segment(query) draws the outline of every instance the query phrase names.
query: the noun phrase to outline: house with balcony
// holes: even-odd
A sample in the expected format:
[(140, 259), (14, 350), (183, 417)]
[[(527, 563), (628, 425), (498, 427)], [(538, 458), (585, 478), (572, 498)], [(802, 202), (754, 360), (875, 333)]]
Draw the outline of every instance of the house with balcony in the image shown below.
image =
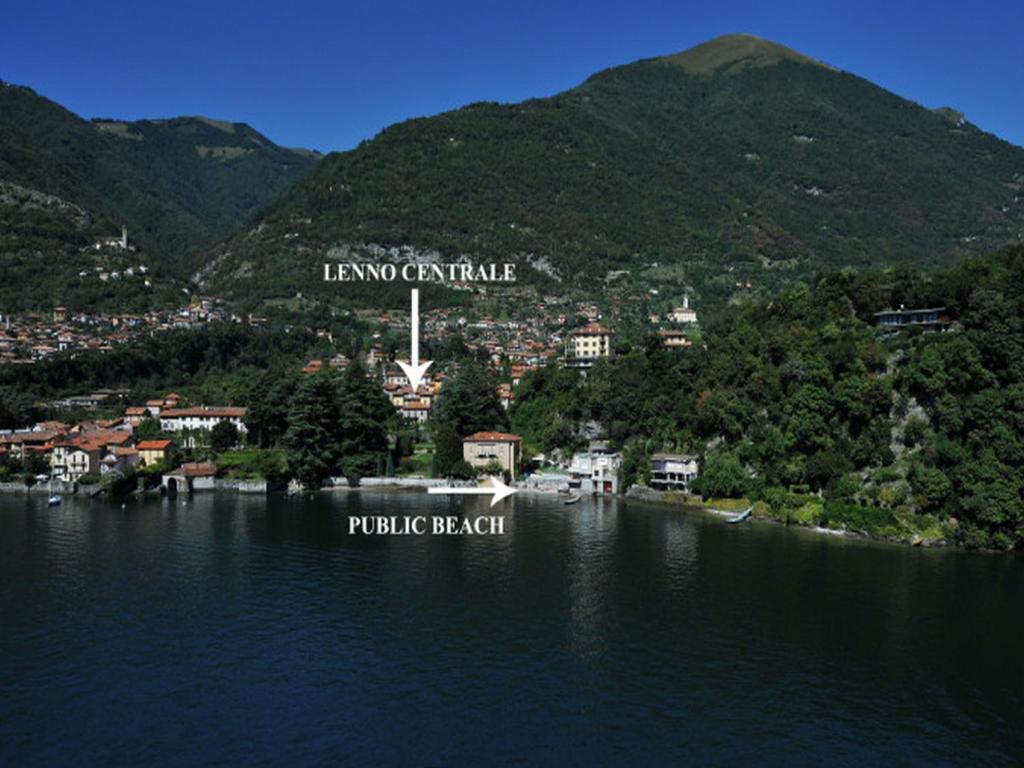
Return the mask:
[(953, 323), (945, 307), (939, 307), (915, 309), (907, 309), (902, 304), (898, 310), (889, 309), (873, 314), (878, 328), (897, 330), (916, 327), (929, 331), (941, 331), (946, 329)]
[(686, 454), (655, 453), (650, 458), (650, 476), (649, 487), (656, 490), (670, 490), (688, 493), (699, 472), (698, 457)]
[(565, 352), (565, 363), (566, 367), (583, 368), (591, 368), (597, 359), (614, 357), (614, 332), (595, 321), (571, 332), (566, 339)]
[(570, 489), (583, 493), (600, 494), (615, 494), (619, 492), (619, 472), (621, 465), (621, 455), (609, 449), (608, 444), (602, 441), (592, 441), (587, 451), (578, 453), (573, 456), (568, 472), (569, 478), (568, 482)]

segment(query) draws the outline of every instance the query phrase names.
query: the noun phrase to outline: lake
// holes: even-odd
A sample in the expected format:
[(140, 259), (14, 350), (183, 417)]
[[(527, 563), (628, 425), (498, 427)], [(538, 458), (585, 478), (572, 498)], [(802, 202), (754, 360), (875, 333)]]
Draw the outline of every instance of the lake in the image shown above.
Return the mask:
[(607, 498), (566, 506), (549, 497), (518, 495), (494, 508), (505, 516), (503, 536), (349, 536), (348, 515), (489, 514), (484, 498), (367, 491), (288, 498), (213, 494), (115, 504), (76, 498), (49, 510), (44, 498), (0, 497), (0, 764), (7, 766), (334, 765), (923, 765), (1018, 765), (1024, 762), (1024, 564), (1017, 556), (920, 549), (834, 537), (757, 521), (733, 526), (709, 514)]

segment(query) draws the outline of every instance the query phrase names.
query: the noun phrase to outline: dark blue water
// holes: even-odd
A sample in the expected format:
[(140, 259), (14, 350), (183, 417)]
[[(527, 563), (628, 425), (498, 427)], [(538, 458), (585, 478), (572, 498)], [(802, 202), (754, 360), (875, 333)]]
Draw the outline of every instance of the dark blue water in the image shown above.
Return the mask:
[(370, 539), (347, 536), (346, 514), (486, 513), (483, 500), (365, 492), (293, 499), (207, 495), (188, 502), (132, 502), (125, 508), (81, 500), (51, 511), (39, 500), (0, 498), (0, 766), (324, 765), (1014, 765), (1024, 761), (1024, 569), (1018, 557), (912, 549), (825, 537), (768, 524), (724, 525), (721, 519), (659, 507), (603, 500), (567, 507), (551, 500), (518, 496), (508, 503), (505, 537)]

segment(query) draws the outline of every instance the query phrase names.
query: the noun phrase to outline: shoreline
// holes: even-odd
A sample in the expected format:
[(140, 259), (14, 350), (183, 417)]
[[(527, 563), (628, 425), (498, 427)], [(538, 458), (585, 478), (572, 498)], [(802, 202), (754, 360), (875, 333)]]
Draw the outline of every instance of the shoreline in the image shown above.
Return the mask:
[[(926, 538), (918, 534), (900, 536), (876, 535), (865, 530), (842, 527), (835, 528), (772, 514), (764, 502), (752, 502), (747, 499), (702, 499), (697, 496), (635, 486), (623, 494), (579, 494), (590, 499), (605, 498), (655, 504), (687, 511), (698, 510), (724, 519), (752, 506), (750, 521), (797, 527), (819, 535), (890, 543), (922, 548), (965, 549), (944, 538)], [(237, 481), (218, 483), (216, 488), (198, 490), (194, 493), (216, 492), (239, 493), (269, 497), (279, 492), (290, 497), (320, 493), (348, 493), (379, 492), (404, 494), (439, 486), (472, 487), (477, 484), (470, 481), (446, 481), (438, 478), (408, 477), (390, 478), (363, 478), (358, 486), (351, 486), (341, 477), (335, 485), (314, 489), (272, 490), (264, 487), (257, 491), (242, 489)], [(556, 500), (567, 498), (572, 494), (549, 487), (522, 484), (517, 480), (515, 493)], [(0, 483), (0, 496), (42, 495), (48, 491), (45, 484), (27, 486), (20, 483)], [(95, 498), (84, 487), (54, 488), (54, 492), (64, 497), (81, 498)], [(162, 495), (160, 490), (155, 489), (144, 493), (131, 495), (138, 497)]]

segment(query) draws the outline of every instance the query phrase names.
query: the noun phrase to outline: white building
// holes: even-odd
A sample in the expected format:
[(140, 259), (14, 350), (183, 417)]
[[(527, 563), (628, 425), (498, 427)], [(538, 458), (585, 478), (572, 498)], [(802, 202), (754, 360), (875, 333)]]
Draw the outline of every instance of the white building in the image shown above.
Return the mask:
[(583, 493), (614, 494), (619, 492), (619, 471), (621, 464), (621, 454), (609, 450), (606, 443), (594, 441), (590, 445), (588, 451), (575, 454), (569, 468), (569, 485), (571, 489), (578, 490)]
[(698, 460), (696, 456), (680, 454), (654, 453), (651, 458), (651, 470), (650, 487), (657, 490), (672, 490), (688, 492), (693, 481), (698, 475)]
[(234, 424), (240, 434), (244, 435), (247, 431), (244, 422), (247, 411), (244, 407), (199, 406), (191, 408), (175, 408), (164, 410), (159, 413), (161, 430), (167, 432), (210, 430), (222, 421), (226, 421)]
[(688, 295), (684, 295), (684, 301), (682, 306), (674, 309), (667, 315), (667, 319), (674, 323), (689, 325), (693, 325), (697, 323), (697, 314), (689, 305)]

